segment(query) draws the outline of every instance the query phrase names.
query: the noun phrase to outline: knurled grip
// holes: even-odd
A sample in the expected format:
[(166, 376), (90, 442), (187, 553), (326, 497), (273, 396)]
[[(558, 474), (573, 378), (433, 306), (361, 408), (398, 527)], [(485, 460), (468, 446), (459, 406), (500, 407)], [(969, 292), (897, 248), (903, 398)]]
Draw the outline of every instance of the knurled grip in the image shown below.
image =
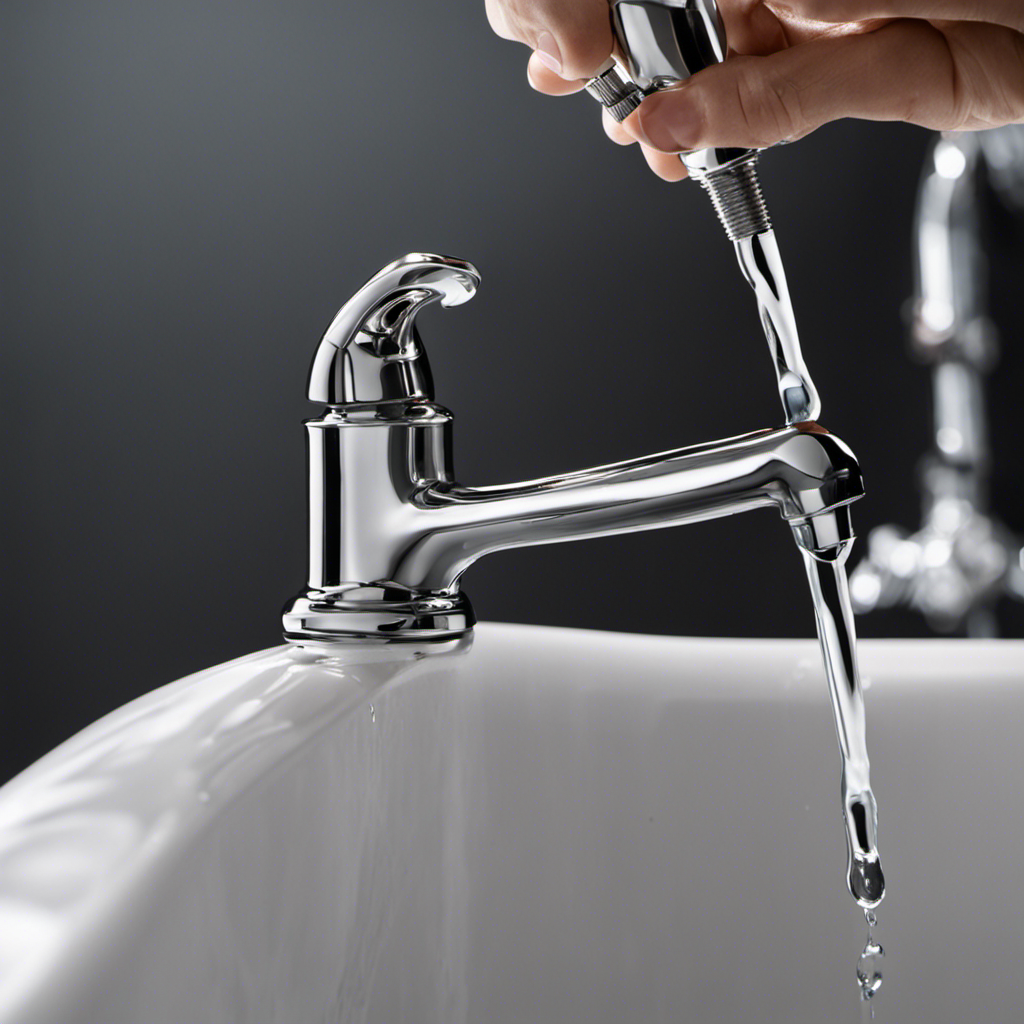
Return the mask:
[(610, 67), (589, 81), (586, 86), (587, 92), (601, 103), (615, 121), (620, 123), (641, 104), (644, 96), (636, 84), (622, 75), (613, 62)]

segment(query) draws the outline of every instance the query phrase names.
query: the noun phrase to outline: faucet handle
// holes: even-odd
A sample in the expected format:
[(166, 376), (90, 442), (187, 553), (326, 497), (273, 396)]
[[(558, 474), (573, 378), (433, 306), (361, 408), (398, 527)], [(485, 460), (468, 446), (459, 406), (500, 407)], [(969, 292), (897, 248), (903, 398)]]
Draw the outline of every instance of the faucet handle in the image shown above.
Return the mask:
[(453, 257), (424, 253), (409, 253), (383, 268), (360, 288), (339, 310), (319, 344), (310, 369), (308, 399), (333, 406), (377, 404), (383, 402), (433, 398), (433, 389), (429, 366), (415, 326), (415, 317), (422, 307), (436, 301), (446, 307), (462, 304), (472, 298), (480, 282), (480, 275), (470, 263)]

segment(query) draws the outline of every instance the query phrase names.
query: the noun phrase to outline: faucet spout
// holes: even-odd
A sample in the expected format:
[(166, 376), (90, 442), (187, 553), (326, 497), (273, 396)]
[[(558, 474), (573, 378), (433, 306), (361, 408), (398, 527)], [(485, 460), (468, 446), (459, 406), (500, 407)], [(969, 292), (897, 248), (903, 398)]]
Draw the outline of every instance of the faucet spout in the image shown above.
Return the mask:
[(842, 509), (864, 493), (857, 462), (843, 443), (813, 423), (754, 433), (529, 482), (474, 488), (446, 482), (429, 486), (415, 499), (420, 514), (411, 519), (414, 537), (395, 566), (397, 581), (416, 589), (450, 591), (473, 561), (493, 551), (675, 526), (765, 507), (775, 507), (798, 533), (798, 542), (812, 549), (833, 547), (847, 538), (811, 531), (808, 524), (816, 517)]

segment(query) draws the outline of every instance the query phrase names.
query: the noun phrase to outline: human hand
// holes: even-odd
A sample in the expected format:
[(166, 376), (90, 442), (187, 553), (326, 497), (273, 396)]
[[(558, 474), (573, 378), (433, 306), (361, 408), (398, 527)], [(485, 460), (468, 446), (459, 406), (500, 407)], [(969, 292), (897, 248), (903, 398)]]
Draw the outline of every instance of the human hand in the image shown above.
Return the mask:
[[(605, 128), (612, 139), (623, 144), (639, 141), (653, 170), (668, 181), (686, 177), (686, 168), (673, 154), (683, 150), (729, 146), (759, 148), (802, 137), (827, 122), (845, 117), (906, 121), (937, 129), (977, 129), (1024, 121), (1024, 0), (738, 0), (719, 0), (730, 46), (730, 59), (701, 71), (686, 82), (650, 96), (621, 126), (605, 116)], [(555, 96), (577, 91), (611, 53), (613, 43), (607, 0), (486, 0), (489, 20), (498, 35), (523, 42), (535, 49), (527, 68), (533, 88)]]

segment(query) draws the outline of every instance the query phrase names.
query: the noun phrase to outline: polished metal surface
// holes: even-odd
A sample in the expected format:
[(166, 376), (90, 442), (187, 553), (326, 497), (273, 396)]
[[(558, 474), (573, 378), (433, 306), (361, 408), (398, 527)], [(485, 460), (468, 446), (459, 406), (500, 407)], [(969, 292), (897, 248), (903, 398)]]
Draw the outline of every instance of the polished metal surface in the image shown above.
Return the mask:
[(915, 261), (916, 294), (911, 304), (911, 345), (916, 356), (931, 365), (933, 400), (933, 447), (922, 464), (923, 522), (916, 534), (894, 526), (879, 526), (869, 537), (867, 555), (850, 578), (854, 605), (858, 613), (903, 604), (920, 611), (934, 628), (942, 632), (962, 630), (979, 637), (995, 634), (994, 605), (1003, 595), (1024, 599), (1024, 547), (989, 511), (990, 452), (983, 376), (993, 368), (997, 357), (996, 332), (986, 309), (986, 260), (982, 242), (983, 220), (978, 194), (983, 181), (994, 176), (990, 158), (997, 161), (996, 178), (1007, 192), (1015, 176), (1008, 163), (1015, 153), (1024, 161), (1024, 146), (1015, 146), (1021, 126), (1010, 126), (1013, 130), (936, 135), (926, 162), (917, 201)]
[(328, 330), (313, 361), (309, 392), (311, 400), (329, 403), (322, 415), (306, 422), (309, 480), (309, 586), (284, 612), (285, 636), (294, 641), (341, 639), (416, 640), (451, 637), (467, 631), (475, 623), (471, 607), (459, 588), (460, 577), (473, 562), (492, 551), (679, 525), (761, 507), (775, 507), (793, 529), (797, 544), (822, 552), (853, 537), (846, 506), (864, 493), (858, 463), (845, 444), (814, 423), (803, 423), (528, 482), (471, 488), (456, 482), (452, 467), (452, 417), (434, 401), (423, 349), (411, 320), (417, 310), (434, 298), (449, 306), (470, 296), (480, 278), (468, 263), (446, 257), (413, 253), (383, 269), (346, 304)]
[(917, 356), (930, 361), (958, 360), (984, 369), (992, 364), (995, 354), (994, 329), (985, 312), (985, 257), (981, 242), (981, 215), (978, 195), (984, 169), (977, 133), (958, 133), (936, 136), (928, 156), (918, 195), (915, 226), (915, 297), (912, 303), (912, 340)]
[(645, 92), (677, 84), (706, 67), (724, 60), (728, 52), (724, 28), (715, 0), (612, 0), (612, 17), (617, 36), (623, 47), (628, 69), (634, 81)]
[(332, 405), (362, 405), (426, 398), (433, 392), (430, 370), (416, 332), (415, 315), (426, 305), (437, 301), (443, 306), (456, 306), (473, 297), (480, 280), (475, 268), (463, 261), (413, 253), (388, 265), (375, 275), (340, 309), (324, 335), (314, 357), (309, 380), (308, 399)]

